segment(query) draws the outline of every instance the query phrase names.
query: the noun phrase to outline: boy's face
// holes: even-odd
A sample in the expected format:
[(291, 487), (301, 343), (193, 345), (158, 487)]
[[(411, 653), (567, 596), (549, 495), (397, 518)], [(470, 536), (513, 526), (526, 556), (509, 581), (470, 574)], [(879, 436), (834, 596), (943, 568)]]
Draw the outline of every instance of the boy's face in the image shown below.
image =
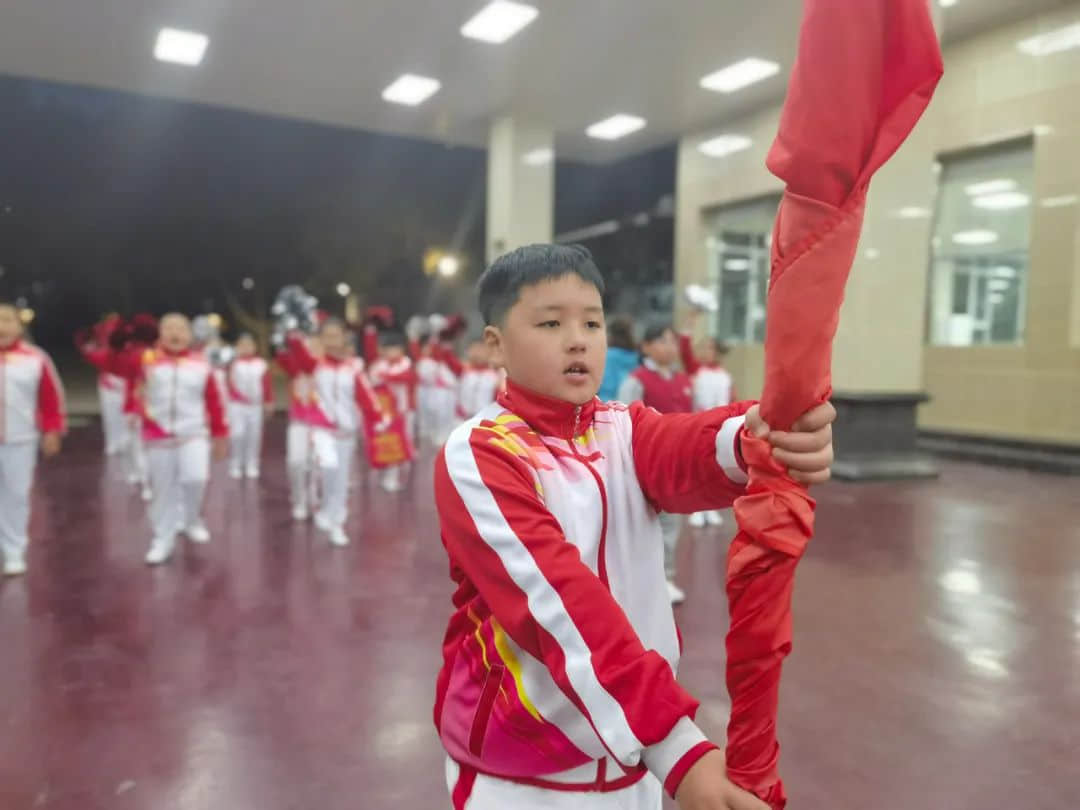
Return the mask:
[(650, 342), (643, 344), (642, 349), (644, 355), (650, 359), (657, 365), (664, 368), (672, 366), (676, 362), (678, 349), (676, 338), (671, 330), (666, 330), (660, 337)]
[(505, 368), (509, 379), (540, 394), (580, 405), (595, 398), (603, 375), (607, 343), (601, 296), (596, 287), (570, 272), (562, 277), (521, 288), (518, 300), (506, 315), (501, 326), (486, 326), (484, 338), (490, 353), (488, 362)]
[(405, 354), (405, 350), (403, 346), (399, 345), (388, 345), (382, 348), (383, 357), (390, 362), (397, 362), (404, 358)]
[(11, 345), (22, 336), (22, 325), (15, 307), (8, 305), (0, 305), (0, 346), (5, 348)]
[(164, 317), (160, 324), (160, 343), (168, 352), (180, 352), (188, 350), (192, 343), (192, 333), (189, 320), (184, 315), (172, 314)]
[(347, 348), (347, 341), (344, 329), (337, 324), (328, 324), (322, 328), (319, 334), (320, 342), (324, 351), (328, 355), (339, 358), (346, 356)]
[(243, 336), (237, 340), (235, 347), (237, 357), (252, 357), (256, 351), (256, 345), (254, 340), (249, 336)]

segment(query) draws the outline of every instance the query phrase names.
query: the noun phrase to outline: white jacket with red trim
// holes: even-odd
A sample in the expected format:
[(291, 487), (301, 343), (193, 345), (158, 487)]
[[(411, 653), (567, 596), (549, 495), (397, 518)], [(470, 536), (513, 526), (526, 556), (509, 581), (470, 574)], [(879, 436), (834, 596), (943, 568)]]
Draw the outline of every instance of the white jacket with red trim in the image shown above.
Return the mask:
[(468, 365), (463, 368), (459, 381), (458, 396), (458, 416), (465, 419), (470, 418), (495, 401), (496, 395), (500, 386), (500, 372), (489, 366), (476, 366)]
[(360, 358), (336, 358), (326, 355), (317, 357), (312, 354), (301, 337), (291, 334), (287, 340), (291, 365), (299, 371), (310, 375), (313, 383), (313, 395), (306, 422), (311, 425), (341, 434), (355, 434), (361, 427), (360, 414), (370, 420), (378, 421), (381, 413), (375, 394), (363, 371), (364, 363)]
[(143, 438), (148, 441), (195, 438), (208, 436), (223, 437), (229, 435), (221, 396), (213, 367), (201, 353), (190, 351), (172, 353), (160, 348), (144, 351), (138, 380), (135, 386), (135, 395), (142, 420)]
[(416, 410), (416, 389), (418, 382), (417, 371), (410, 357), (404, 357), (392, 362), (384, 358), (376, 359), (368, 368), (368, 375), (373, 386), (386, 385), (394, 397), (396, 407), (399, 413), (406, 414)]
[(680, 647), (664, 575), (661, 529), (657, 510), (684, 513), (727, 507), (745, 490), (736, 442), (749, 402), (697, 414), (662, 415), (641, 405), (593, 402), (580, 407), (537, 395), (511, 383), (497, 401), (454, 431), (435, 464), (435, 492), (443, 539), (458, 588), (444, 646), (444, 666), (438, 680), (435, 719), (445, 750), (463, 767), (517, 781), (564, 789), (612, 789), (637, 780), (649, 769), (672, 794), (687, 769), (712, 746), (692, 721), (698, 704), (675, 680)]
[(227, 380), (229, 399), (232, 403), (254, 405), (273, 404), (274, 398), (268, 363), (264, 358), (255, 355), (248, 357), (237, 357), (229, 365), (227, 371)]
[(63, 388), (53, 363), (44, 351), (19, 340), (5, 348), (0, 348), (0, 444), (10, 444), (37, 440), (42, 433), (63, 433), (66, 423)]

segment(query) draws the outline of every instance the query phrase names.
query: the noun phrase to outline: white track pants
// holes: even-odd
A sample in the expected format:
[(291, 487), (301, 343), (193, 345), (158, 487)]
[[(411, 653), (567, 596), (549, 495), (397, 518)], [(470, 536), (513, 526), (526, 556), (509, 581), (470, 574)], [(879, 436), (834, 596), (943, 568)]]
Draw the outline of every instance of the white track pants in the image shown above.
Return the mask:
[(110, 455), (121, 452), (127, 447), (130, 436), (130, 430), (124, 408), (125, 393), (123, 389), (114, 389), (99, 384), (98, 388), (106, 454)]
[(296, 421), (289, 421), (286, 438), (286, 463), (290, 489), (291, 502), (294, 508), (300, 507), (306, 510), (310, 507), (311, 489), (311, 475), (314, 465), (314, 449), (312, 441), (312, 428), (307, 424)]
[(162, 540), (172, 539), (180, 529), (200, 524), (204, 496), (209, 476), (210, 456), (210, 439), (202, 437), (187, 439), (177, 443), (171, 439), (147, 443), (147, 456), (153, 495), (149, 508), (149, 514), (155, 538)]
[(30, 494), (37, 457), (38, 441), (32, 440), (8, 444), (0, 443), (0, 551), (5, 559), (22, 559), (28, 543), (28, 529), (30, 513)]
[(229, 409), (230, 445), (230, 465), (233, 470), (258, 469), (263, 435), (263, 408), (262, 404), (231, 403)]
[(349, 484), (349, 480), (356, 448), (356, 435), (336, 435), (326, 430), (316, 429), (311, 433), (321, 479), (323, 498), (322, 512), (332, 526), (343, 527), (346, 519)]

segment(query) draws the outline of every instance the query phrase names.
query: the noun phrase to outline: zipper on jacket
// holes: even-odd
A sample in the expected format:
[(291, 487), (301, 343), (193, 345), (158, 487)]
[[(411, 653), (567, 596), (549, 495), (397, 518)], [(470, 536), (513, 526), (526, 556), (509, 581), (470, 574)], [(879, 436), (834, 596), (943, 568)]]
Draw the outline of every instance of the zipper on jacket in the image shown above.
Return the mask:
[(173, 360), (173, 370), (170, 403), (170, 414), (169, 431), (174, 434), (177, 434), (176, 415), (176, 404), (178, 380), (178, 371), (179, 365), (175, 358)]
[(8, 350), (0, 350), (0, 444), (4, 441), (5, 436), (7, 407), (6, 396), (6, 388), (8, 357)]
[(589, 472), (595, 480), (601, 500), (602, 510), (602, 521), (597, 560), (597, 573), (603, 584), (610, 589), (606, 565), (606, 536), (608, 524), (608, 506), (604, 484), (599, 474), (592, 465), (580, 453), (576, 439), (579, 427), (582, 406), (576, 406), (574, 413), (574, 420), (572, 434), (569, 441), (572, 454)]

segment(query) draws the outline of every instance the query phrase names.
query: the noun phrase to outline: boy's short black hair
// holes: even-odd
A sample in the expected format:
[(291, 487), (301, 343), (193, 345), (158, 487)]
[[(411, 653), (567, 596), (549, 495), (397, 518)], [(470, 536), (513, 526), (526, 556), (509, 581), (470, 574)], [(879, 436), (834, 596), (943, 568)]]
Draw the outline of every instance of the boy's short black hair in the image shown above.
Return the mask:
[(486, 325), (501, 324), (507, 313), (519, 299), (521, 288), (556, 279), (572, 273), (596, 287), (602, 296), (605, 291), (604, 281), (589, 250), (580, 245), (534, 244), (519, 248), (495, 260), (482, 275), (477, 284), (478, 306)]
[(662, 338), (665, 333), (670, 331), (674, 332), (672, 325), (668, 323), (658, 323), (650, 326), (645, 330), (642, 341), (642, 345), (652, 343)]
[(387, 330), (379, 333), (379, 345), (385, 348), (392, 347), (399, 347), (403, 348), (407, 346), (407, 341), (404, 333), (396, 330)]

